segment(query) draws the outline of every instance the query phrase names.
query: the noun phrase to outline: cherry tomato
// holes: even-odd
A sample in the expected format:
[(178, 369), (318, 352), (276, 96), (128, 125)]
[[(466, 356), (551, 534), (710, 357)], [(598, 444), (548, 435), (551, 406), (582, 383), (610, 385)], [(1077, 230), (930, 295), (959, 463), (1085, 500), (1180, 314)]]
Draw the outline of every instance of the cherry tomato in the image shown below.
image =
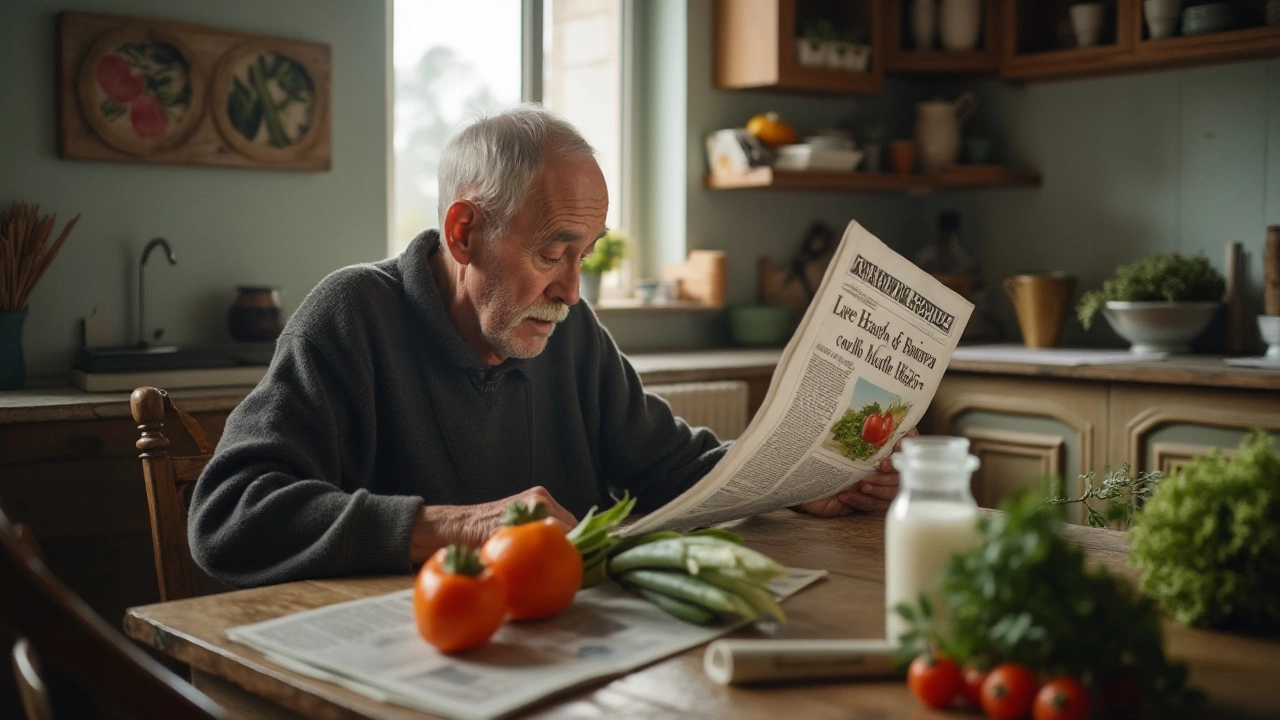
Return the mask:
[(138, 97), (132, 104), (130, 111), (130, 121), (135, 134), (141, 138), (150, 138), (163, 137), (167, 131), (167, 122), (164, 108), (159, 101), (149, 94), (145, 94)]
[(1003, 663), (993, 668), (981, 687), (981, 704), (984, 711), (991, 720), (1019, 720), (1028, 716), (1037, 691), (1037, 684), (1035, 674), (1024, 666), (1016, 663)]
[(974, 665), (965, 665), (962, 674), (962, 694), (968, 703), (977, 708), (981, 708), (981, 687), (989, 672)]
[(442, 652), (451, 653), (476, 647), (485, 643), (501, 624), (506, 612), (506, 596), (502, 581), (488, 569), (481, 565), (473, 549), (455, 545), (440, 549), (422, 567), (415, 582), (413, 602), (415, 622), (422, 637)]
[(961, 688), (962, 680), (959, 668), (954, 662), (947, 658), (926, 653), (915, 658), (910, 665), (908, 671), (908, 684), (912, 692), (926, 705), (933, 708), (945, 708), (952, 704)]
[(503, 582), (506, 588), (508, 612), (511, 618), (518, 620), (547, 618), (569, 608), (582, 583), (583, 567), (581, 556), (560, 525), (549, 517), (500, 528), (486, 541), (480, 552), (481, 559)]
[(132, 101), (142, 94), (145, 87), (145, 78), (139, 74), (134, 74), (132, 64), (122, 56), (114, 53), (105, 55), (99, 61), (96, 68), (96, 77), (100, 86), (108, 97), (115, 102), (127, 103)]
[(1033, 714), (1034, 720), (1088, 720), (1091, 711), (1088, 690), (1077, 680), (1070, 677), (1059, 677), (1048, 682), (1039, 691), (1034, 699)]

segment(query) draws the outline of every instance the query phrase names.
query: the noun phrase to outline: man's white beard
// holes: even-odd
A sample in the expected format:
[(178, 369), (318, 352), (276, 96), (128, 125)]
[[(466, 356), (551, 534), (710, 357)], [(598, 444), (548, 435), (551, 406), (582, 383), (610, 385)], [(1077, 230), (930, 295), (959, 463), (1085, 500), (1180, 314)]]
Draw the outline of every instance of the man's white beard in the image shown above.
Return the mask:
[[(518, 341), (514, 336), (515, 329), (526, 319), (534, 319), (557, 323), (563, 322), (568, 316), (571, 307), (561, 302), (542, 302), (520, 309), (514, 307), (515, 303), (508, 293), (506, 287), (499, 284), (488, 298), (493, 312), (481, 314), (481, 334), (487, 344), (503, 356), (525, 359), (535, 357), (545, 349), (547, 338)], [(503, 317), (512, 317), (511, 321), (503, 322)], [(498, 329), (493, 325), (502, 325)]]

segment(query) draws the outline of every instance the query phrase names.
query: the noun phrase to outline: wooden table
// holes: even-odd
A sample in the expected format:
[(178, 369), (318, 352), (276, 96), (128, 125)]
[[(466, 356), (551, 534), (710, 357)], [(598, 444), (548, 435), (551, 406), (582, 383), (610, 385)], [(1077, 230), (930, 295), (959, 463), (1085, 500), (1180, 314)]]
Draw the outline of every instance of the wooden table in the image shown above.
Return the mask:
[[(212, 689), (220, 701), (251, 713), (269, 708), (264, 702), (252, 707), (245, 698), (251, 694), (312, 718), (422, 718), (422, 713), (379, 703), (335, 685), (301, 676), (266, 661), (260, 653), (226, 639), (226, 629), (332, 603), (408, 588), (412, 577), (396, 576), (298, 582), (130, 609), (124, 622), (129, 635), (136, 640), (193, 666), (198, 685)], [(544, 718), (848, 718), (905, 719), (977, 717), (929, 711), (917, 703), (902, 682), (836, 682), (729, 688), (709, 682), (702, 670), (702, 646), (611, 681), (604, 681), (534, 707), (525, 716)], [(829, 569), (830, 577), (788, 599), (785, 606), (790, 619), (777, 636), (795, 638), (870, 638), (883, 636), (883, 519), (863, 516), (824, 520), (781, 511), (737, 522), (732, 528), (745, 536), (748, 544), (791, 566)], [(1280, 707), (1280, 642), (1190, 629), (1168, 623), (1165, 641), (1170, 655), (1191, 662), (1193, 684), (1208, 692), (1211, 700), (1202, 717), (1276, 717)], [(1124, 562), (1127, 548), (1123, 533), (1073, 526), (1065, 528), (1066, 538), (1085, 547), (1090, 559), (1132, 578)]]

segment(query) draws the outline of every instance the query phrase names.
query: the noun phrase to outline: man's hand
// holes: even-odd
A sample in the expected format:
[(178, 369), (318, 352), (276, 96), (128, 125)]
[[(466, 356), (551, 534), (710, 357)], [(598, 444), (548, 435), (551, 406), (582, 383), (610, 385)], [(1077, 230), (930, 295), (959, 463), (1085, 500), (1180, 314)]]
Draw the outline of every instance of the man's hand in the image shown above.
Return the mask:
[[(797, 510), (819, 517), (834, 517), (847, 515), (860, 511), (881, 514), (885, 513), (898, 491), (900, 477), (887, 456), (879, 462), (879, 472), (861, 480), (854, 486), (834, 496), (804, 503), (795, 507)], [(914, 437), (920, 433), (913, 427), (903, 437)], [(900, 443), (894, 447), (894, 452), (899, 452)]]
[(501, 500), (476, 505), (456, 506), (422, 506), (412, 529), (410, 553), (413, 564), (424, 562), (439, 548), (456, 543), (478, 548), (498, 529), (508, 506), (518, 500), (531, 509), (540, 501), (547, 506), (548, 515), (562, 525), (566, 532), (577, 524), (577, 519), (552, 498), (545, 488), (538, 486)]

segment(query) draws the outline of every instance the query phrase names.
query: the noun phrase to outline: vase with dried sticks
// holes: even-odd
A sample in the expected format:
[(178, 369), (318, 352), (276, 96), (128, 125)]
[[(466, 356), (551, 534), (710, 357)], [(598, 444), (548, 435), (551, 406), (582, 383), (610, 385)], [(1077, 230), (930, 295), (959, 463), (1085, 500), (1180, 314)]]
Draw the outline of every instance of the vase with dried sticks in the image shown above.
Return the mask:
[(69, 221), (52, 245), (48, 242), (56, 222), (56, 214), (41, 216), (37, 205), (14, 200), (8, 209), (0, 210), (0, 389), (14, 389), (23, 387), (25, 379), (25, 364), (22, 346), (22, 328), (28, 312), (27, 307), (33, 290), (56, 256), (78, 220), (79, 215)]

